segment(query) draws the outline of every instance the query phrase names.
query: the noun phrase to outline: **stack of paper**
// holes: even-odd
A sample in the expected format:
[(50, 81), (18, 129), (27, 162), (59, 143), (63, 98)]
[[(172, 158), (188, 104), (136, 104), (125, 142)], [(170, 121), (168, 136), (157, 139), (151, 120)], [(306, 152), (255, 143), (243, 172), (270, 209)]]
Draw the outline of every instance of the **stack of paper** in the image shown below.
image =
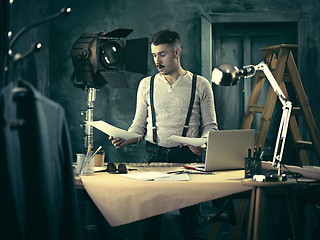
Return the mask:
[(139, 137), (142, 136), (136, 133), (131, 133), (127, 131), (113, 126), (105, 122), (100, 120), (101, 121), (96, 121), (88, 122), (90, 125), (105, 133), (110, 136), (122, 138), (126, 140), (133, 138)]
[(206, 141), (207, 143), (207, 138), (195, 138), (185, 137), (173, 135), (172, 136), (168, 138), (168, 140), (179, 143), (180, 144), (185, 144), (195, 146), (202, 146)]

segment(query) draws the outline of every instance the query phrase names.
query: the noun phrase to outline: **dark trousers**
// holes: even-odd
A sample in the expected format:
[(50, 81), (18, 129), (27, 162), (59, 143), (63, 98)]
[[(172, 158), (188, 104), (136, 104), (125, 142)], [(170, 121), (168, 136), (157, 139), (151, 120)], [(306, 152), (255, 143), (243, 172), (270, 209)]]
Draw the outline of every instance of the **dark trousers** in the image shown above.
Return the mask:
[[(147, 142), (146, 147), (146, 153), (145, 155), (147, 163), (156, 162), (181, 163), (188, 163), (199, 162), (199, 156), (195, 155), (187, 146), (180, 148), (181, 147), (169, 148), (160, 147), (158, 146)], [(200, 205), (198, 204), (189, 207), (183, 208), (179, 210), (180, 213), (182, 233), (185, 240), (191, 240), (202, 239), (202, 235), (200, 224)], [(162, 215), (157, 215), (144, 220), (144, 229), (143, 240), (160, 240), (161, 226)]]
[(200, 162), (200, 156), (199, 156), (195, 154), (190, 150), (188, 146), (168, 148), (158, 146), (149, 142), (146, 142), (145, 162), (151, 163), (152, 162), (157, 162), (178, 163), (195, 163)]

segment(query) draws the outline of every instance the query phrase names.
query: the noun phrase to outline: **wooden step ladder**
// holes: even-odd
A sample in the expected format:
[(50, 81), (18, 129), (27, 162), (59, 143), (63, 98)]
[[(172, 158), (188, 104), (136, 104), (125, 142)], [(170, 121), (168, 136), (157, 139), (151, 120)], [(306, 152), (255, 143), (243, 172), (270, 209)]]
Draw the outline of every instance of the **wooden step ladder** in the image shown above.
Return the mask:
[[(297, 165), (309, 165), (309, 163), (306, 151), (311, 149), (315, 151), (319, 161), (320, 157), (320, 140), (319, 133), (304, 90), (291, 50), (298, 45), (283, 44), (259, 49), (264, 51), (263, 59), (266, 63), (273, 74), (279, 85), (286, 97), (290, 99), (285, 83), (291, 84), (296, 96), (295, 97), (299, 106), (294, 106), (290, 120), (290, 132), (293, 139), (295, 149), (300, 161)], [(260, 95), (263, 86), (266, 78), (263, 72), (259, 71), (257, 74), (252, 91), (243, 120), (241, 128), (246, 129), (250, 129), (253, 120), (254, 114), (258, 112), (262, 113), (256, 136), (256, 146), (264, 145), (277, 98), (277, 96), (271, 86), (270, 86), (265, 105), (257, 105)], [(311, 138), (311, 142), (302, 141), (302, 139), (297, 121), (296, 116), (302, 116), (304, 119)], [(275, 51), (279, 51), (277, 58)]]
[[(315, 150), (319, 162), (320, 160), (320, 140), (319, 133), (304, 90), (293, 56), (291, 49), (297, 47), (297, 45), (285, 44), (280, 45), (272, 46), (259, 49), (264, 51), (262, 60), (267, 64), (273, 75), (286, 97), (290, 99), (285, 83), (291, 84), (296, 96), (295, 97), (299, 106), (294, 106), (292, 112), (290, 119), (289, 127), (292, 138), (299, 162), (298, 165), (309, 165), (309, 161), (307, 155), (306, 150)], [(263, 146), (266, 139), (277, 98), (277, 96), (271, 86), (270, 86), (265, 103), (265, 105), (257, 105), (261, 92), (263, 86), (266, 78), (263, 72), (259, 71), (256, 76), (252, 91), (241, 126), (242, 129), (250, 129), (255, 113), (262, 113), (259, 125), (257, 131), (255, 146)], [(229, 239), (237, 239), (249, 204), (249, 199), (239, 199), (236, 212), (236, 217), (237, 225), (231, 227)], [(310, 134), (311, 142), (303, 141), (298, 126), (296, 116), (301, 116), (304, 118), (306, 126)], [(276, 54), (278, 51), (278, 57)]]

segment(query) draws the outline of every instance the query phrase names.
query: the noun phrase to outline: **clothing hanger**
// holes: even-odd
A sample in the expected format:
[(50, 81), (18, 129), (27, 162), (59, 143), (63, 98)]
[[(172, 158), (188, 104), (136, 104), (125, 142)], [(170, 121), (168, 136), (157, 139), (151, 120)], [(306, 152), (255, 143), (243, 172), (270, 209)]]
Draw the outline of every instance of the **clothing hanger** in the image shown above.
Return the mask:
[(14, 83), (12, 91), (13, 96), (14, 100), (16, 97), (23, 97), (27, 94), (28, 90), (24, 87), (23, 86), (19, 86), (19, 82), (22, 80), (21, 75), (21, 70), (23, 61), (34, 52), (37, 51), (39, 51), (41, 47), (41, 43), (40, 42), (36, 44), (32, 44), (31, 48), (24, 54), (22, 55), (19, 53), (15, 54), (13, 58), (14, 79)]
[[(4, 77), (5, 83), (8, 83), (9, 67), (12, 63), (13, 65), (15, 77), (14, 75), (14, 81), (15, 91), (17, 91), (20, 89), (17, 89), (19, 80), (21, 79), (20, 76), (20, 70), (23, 60), (29, 56), (33, 51), (38, 50), (41, 48), (41, 43), (35, 44), (32, 45), (30, 49), (26, 53), (22, 55), (19, 53), (13, 55), (13, 48), (18, 39), (26, 32), (31, 29), (44, 23), (52, 20), (59, 17), (64, 14), (68, 14), (72, 11), (70, 7), (62, 8), (59, 12), (39, 21), (26, 26), (19, 30), (19, 32), (13, 37), (11, 41), (10, 40), (12, 34), (11, 30), (12, 8), (13, 1), (10, 1), (9, 16), (10, 14), (9, 28), (8, 37), (9, 41), (8, 48), (8, 53), (5, 57), (5, 62), (4, 60), (5, 65), (4, 70)], [(20, 90), (23, 92), (22, 88)]]
[[(23, 61), (35, 51), (38, 51), (41, 47), (41, 43), (33, 44), (27, 52), (23, 54), (18, 53), (13, 55), (13, 48), (18, 39), (26, 32), (31, 29), (46, 22), (50, 21), (61, 16), (63, 14), (68, 14), (71, 12), (71, 8), (63, 8), (57, 13), (44, 19), (24, 27), (13, 37), (11, 41), (10, 40), (12, 34), (11, 30), (12, 8), (13, 1), (10, 1), (10, 5), (9, 12), (10, 17), (8, 37), (9, 42), (8, 47), (8, 52), (5, 57), (4, 62), (4, 77), (5, 83), (8, 83), (9, 67), (13, 65), (14, 81), (13, 88), (12, 90), (13, 100), (17, 101), (21, 100), (21, 97), (25, 97), (29, 91), (24, 87), (19, 85), (22, 79), (20, 75)], [(11, 119), (9, 124), (11, 129), (14, 129), (22, 127), (26, 121), (23, 119)]]
[[(24, 60), (34, 52), (39, 50), (41, 47), (41, 43), (37, 43), (39, 44), (33, 44), (29, 50), (24, 54), (22, 55), (19, 53), (15, 54), (13, 58), (13, 65), (14, 81), (12, 91), (12, 100), (19, 103), (20, 104), (23, 100), (27, 96), (29, 92), (28, 88), (23, 86), (22, 81), (21, 74), (22, 64)], [(23, 126), (24, 126), (25, 122), (25, 118), (18, 118), (16, 119), (11, 119), (9, 123), (11, 129), (18, 129)]]

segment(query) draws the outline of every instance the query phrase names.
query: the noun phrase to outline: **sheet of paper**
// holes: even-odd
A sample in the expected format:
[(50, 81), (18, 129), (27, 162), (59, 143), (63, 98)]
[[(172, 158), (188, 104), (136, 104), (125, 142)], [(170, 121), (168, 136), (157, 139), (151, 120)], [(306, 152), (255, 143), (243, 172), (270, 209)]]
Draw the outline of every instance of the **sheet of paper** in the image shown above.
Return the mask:
[(167, 176), (159, 177), (160, 178), (155, 178), (154, 181), (189, 181), (190, 179), (188, 175), (189, 174), (167, 174)]
[(94, 171), (97, 172), (106, 170), (107, 167), (105, 166), (103, 167), (94, 167)]
[(101, 120), (100, 121), (96, 121), (88, 122), (90, 125), (105, 133), (110, 136), (122, 138), (126, 140), (137, 137), (141, 137), (141, 135), (135, 133), (131, 133), (127, 131), (113, 126)]
[(168, 138), (168, 140), (179, 143), (180, 144), (185, 144), (195, 146), (200, 146), (204, 144), (207, 140), (207, 138), (195, 138), (185, 137), (173, 135), (172, 136)]
[(167, 174), (163, 172), (143, 172), (141, 173), (124, 174), (120, 174), (121, 176), (134, 179), (141, 180), (153, 180), (154, 178), (166, 176)]
[(121, 176), (129, 178), (138, 180), (153, 181), (187, 181), (189, 180), (189, 176), (186, 174), (169, 174), (162, 172), (154, 172), (152, 171), (150, 172), (135, 173), (129, 174), (121, 174)]

